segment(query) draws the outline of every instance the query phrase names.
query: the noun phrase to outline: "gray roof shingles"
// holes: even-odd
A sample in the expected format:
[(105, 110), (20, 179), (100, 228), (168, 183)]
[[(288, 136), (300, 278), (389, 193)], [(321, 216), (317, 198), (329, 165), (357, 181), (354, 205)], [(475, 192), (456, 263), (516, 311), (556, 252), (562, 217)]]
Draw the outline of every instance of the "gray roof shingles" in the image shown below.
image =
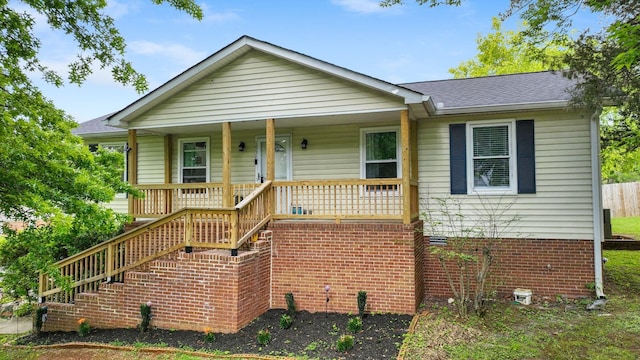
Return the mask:
[(535, 103), (551, 101), (567, 101), (571, 99), (571, 94), (566, 90), (573, 86), (574, 82), (564, 77), (558, 72), (545, 71), (539, 72), (457, 79), (408, 83), (398, 85), (431, 97), (434, 104), (442, 103), (445, 108), (520, 104)]

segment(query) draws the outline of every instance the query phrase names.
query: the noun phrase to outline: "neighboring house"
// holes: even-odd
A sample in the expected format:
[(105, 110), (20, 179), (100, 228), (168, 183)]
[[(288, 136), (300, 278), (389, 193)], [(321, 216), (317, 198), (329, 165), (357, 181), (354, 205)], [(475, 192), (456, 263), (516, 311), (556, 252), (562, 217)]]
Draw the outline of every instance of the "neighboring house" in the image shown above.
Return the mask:
[(39, 294), (50, 310), (45, 330), (75, 330), (77, 318), (84, 317), (95, 327), (135, 326), (139, 321), (138, 305), (152, 300), (155, 326), (199, 330), (205, 326), (233, 333), (269, 308), (286, 308), (284, 293), (293, 292), (299, 310), (355, 312), (357, 292), (368, 291), (368, 311), (413, 313), (430, 297), (450, 296), (447, 280), (430, 250), (432, 246), (447, 246), (447, 225), (432, 233), (433, 222), (451, 223), (443, 215), (425, 225), (420, 215), (431, 211), (435, 198), (446, 198), (452, 205), (459, 201), (466, 226), (474, 225), (482, 206), (497, 207), (496, 213), (519, 219), (496, 240), (492, 286), (500, 296), (510, 296), (515, 288), (531, 288), (535, 297), (590, 296), (592, 284), (602, 297), (601, 241), (602, 237), (597, 118), (569, 106), (571, 82), (557, 73), (541, 72), (480, 78), (393, 84), (249, 37), (244, 36), (118, 112), (81, 124), (77, 131), (90, 147), (101, 145), (127, 154), (126, 178), (145, 193), (144, 199), (119, 197), (110, 205), (139, 219), (158, 219), (58, 264), (75, 281), (73, 291), (65, 291), (43, 275)]

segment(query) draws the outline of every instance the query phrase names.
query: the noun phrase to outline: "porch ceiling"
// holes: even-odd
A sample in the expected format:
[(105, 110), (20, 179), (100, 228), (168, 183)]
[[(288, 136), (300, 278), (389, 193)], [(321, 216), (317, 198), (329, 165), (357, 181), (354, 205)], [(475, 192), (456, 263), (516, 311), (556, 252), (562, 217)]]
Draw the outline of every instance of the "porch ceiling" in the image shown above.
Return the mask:
[[(276, 118), (275, 123), (276, 128), (298, 128), (303, 127), (361, 123), (373, 123), (394, 120), (400, 121), (400, 110), (386, 111), (372, 113), (346, 114), (301, 117), (281, 118)], [(138, 130), (144, 130), (145, 133), (166, 134), (180, 134), (217, 131), (222, 131), (222, 123), (209, 123), (207, 124), (185, 124), (187, 125), (174, 124), (176, 126), (152, 128), (135, 128)], [(266, 119), (257, 120), (237, 121), (232, 122), (232, 130), (241, 130), (262, 129), (266, 129)]]

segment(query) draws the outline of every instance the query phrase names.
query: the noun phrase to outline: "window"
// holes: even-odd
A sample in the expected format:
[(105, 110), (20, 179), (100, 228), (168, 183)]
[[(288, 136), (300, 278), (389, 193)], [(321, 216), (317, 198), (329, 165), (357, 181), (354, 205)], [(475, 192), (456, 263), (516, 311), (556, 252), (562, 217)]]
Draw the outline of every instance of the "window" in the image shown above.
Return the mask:
[[(392, 178), (398, 178), (401, 171), (400, 159), (399, 130), (397, 127), (387, 127), (383, 128), (361, 129), (361, 163), (361, 177), (367, 179)], [(366, 187), (366, 191), (376, 191), (397, 190), (397, 185), (370, 185)]]
[(209, 179), (208, 138), (200, 138), (198, 139), (182, 139), (179, 141), (180, 155), (180, 183), (192, 183), (205, 182)]
[(449, 125), (450, 137), (450, 170), (451, 194), (532, 194), (536, 193), (535, 158), (535, 129), (533, 120), (499, 120), (497, 121), (481, 121)]
[(400, 171), (399, 150), (400, 146), (398, 145), (399, 137), (397, 128), (382, 128), (378, 129), (362, 129), (362, 177), (367, 179), (384, 178), (397, 178)]
[(509, 193), (515, 193), (515, 155), (514, 144), (512, 132), (514, 122), (502, 122), (498, 123), (469, 123), (467, 127), (467, 149), (468, 167), (467, 172), (472, 175), (468, 180), (469, 193), (488, 193), (492, 192)]
[(128, 180), (127, 177), (127, 153), (126, 149), (127, 149), (126, 143), (100, 143), (99, 146), (105, 149), (112, 151), (117, 152), (122, 154), (124, 158), (124, 167), (122, 173), (122, 180), (126, 182)]

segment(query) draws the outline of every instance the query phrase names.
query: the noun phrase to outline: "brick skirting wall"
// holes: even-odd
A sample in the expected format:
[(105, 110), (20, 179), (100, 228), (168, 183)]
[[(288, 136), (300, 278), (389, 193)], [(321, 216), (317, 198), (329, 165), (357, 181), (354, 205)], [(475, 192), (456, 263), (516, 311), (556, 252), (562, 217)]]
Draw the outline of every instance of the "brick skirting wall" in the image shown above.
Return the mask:
[[(589, 290), (586, 285), (593, 284), (595, 278), (593, 241), (532, 239), (506, 239), (495, 241), (494, 260), (491, 275), (490, 288), (495, 289), (502, 298), (512, 296), (513, 290), (517, 288), (524, 288), (532, 290), (534, 298), (545, 297), (554, 297), (558, 295), (565, 295), (569, 297), (593, 296), (593, 290)], [(450, 297), (452, 294), (445, 275), (437, 259), (430, 252), (431, 247), (443, 245), (429, 245), (429, 239), (425, 236), (425, 270), (424, 279), (427, 296), (440, 297)], [(455, 265), (451, 264), (450, 269), (456, 269)]]
[(213, 250), (189, 253), (179, 251), (173, 260), (156, 260), (149, 263), (148, 272), (127, 271), (123, 283), (102, 283), (97, 293), (76, 294), (75, 304), (44, 303), (48, 308), (48, 317), (43, 327), (43, 331), (76, 331), (78, 327), (77, 321), (82, 317), (94, 328), (125, 328), (138, 326), (141, 320), (140, 304), (152, 302), (152, 317), (151, 326), (168, 329), (178, 329), (202, 331), (207, 326), (215, 332), (234, 333), (269, 309), (270, 241), (262, 240), (255, 243), (252, 250), (240, 252), (237, 257), (231, 257), (229, 250)]
[[(313, 312), (324, 312), (357, 313), (357, 293), (362, 290), (367, 292), (367, 311), (412, 314), (416, 312), (424, 295), (422, 266), (424, 254), (423, 235), (415, 229), (422, 229), (422, 222), (418, 221), (408, 225), (397, 223), (350, 222), (296, 222), (282, 221), (269, 223), (269, 229), (273, 231), (272, 284), (272, 308), (286, 308), (285, 293), (292, 292), (298, 309)], [(326, 285), (330, 285), (329, 300), (327, 304), (324, 289)]]

